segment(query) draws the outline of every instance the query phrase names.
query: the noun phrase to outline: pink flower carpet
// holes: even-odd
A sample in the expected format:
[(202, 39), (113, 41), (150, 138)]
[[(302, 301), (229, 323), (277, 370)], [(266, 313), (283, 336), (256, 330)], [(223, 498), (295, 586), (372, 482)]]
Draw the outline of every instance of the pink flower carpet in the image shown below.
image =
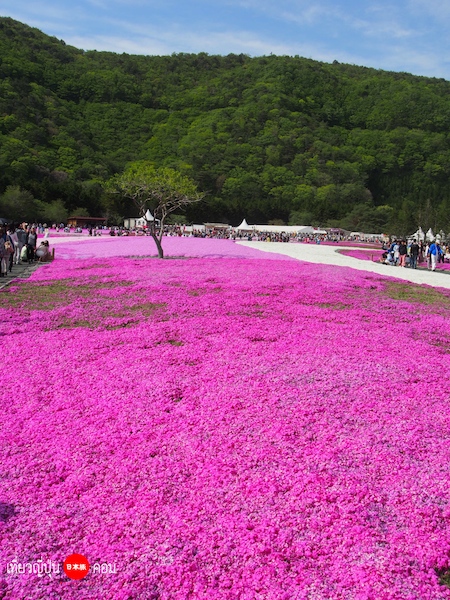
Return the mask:
[[(78, 238), (57, 239), (58, 243), (55, 245), (58, 258), (66, 259), (122, 257), (139, 256), (144, 255), (157, 256), (157, 247), (150, 236), (110, 237), (104, 236), (95, 238)], [(240, 245), (229, 239), (174, 237), (163, 237), (163, 247), (166, 256), (171, 257), (233, 258), (262, 258), (261, 251)], [(281, 255), (265, 258), (279, 260), (293, 260)], [(50, 237), (50, 246), (55, 241)]]
[[(31, 278), (1, 291), (0, 334), (3, 341), (0, 514), (0, 599), (231, 600), (449, 600), (445, 574), (450, 565), (450, 293), (344, 268), (308, 264), (264, 254), (226, 241), (167, 238), (164, 245), (171, 254), (197, 257), (165, 260), (125, 257), (143, 254), (141, 248), (115, 238), (57, 247), (57, 260), (38, 269)], [(92, 567), (84, 578), (71, 580), (61, 566), (72, 554), (82, 554)], [(60, 566), (49, 573), (37, 573), (37, 561)]]

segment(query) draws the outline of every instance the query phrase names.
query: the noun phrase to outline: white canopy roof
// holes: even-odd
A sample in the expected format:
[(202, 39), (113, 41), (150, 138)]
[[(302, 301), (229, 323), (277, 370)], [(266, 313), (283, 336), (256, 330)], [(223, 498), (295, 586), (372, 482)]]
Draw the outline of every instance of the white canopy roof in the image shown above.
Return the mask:
[(425, 237), (425, 235), (421, 227), (419, 227), (419, 228), (411, 237), (417, 240), (418, 241), (424, 241)]
[(381, 233), (371, 233), (355, 232), (351, 232), (349, 237), (357, 237), (365, 239), (370, 238), (375, 238), (382, 239), (386, 238), (385, 234)]
[(311, 227), (299, 226), (277, 225), (272, 225), (263, 224), (259, 225), (254, 225), (253, 228), (255, 231), (273, 233), (321, 233), (321, 230), (315, 230)]
[(303, 226), (299, 228), (299, 233), (308, 234), (315, 234), (322, 235), (327, 233), (327, 231), (322, 229), (315, 228), (311, 226)]
[(238, 231), (249, 231), (273, 233), (287, 233), (318, 234), (320, 235), (328, 233), (325, 230), (313, 228), (312, 226), (299, 226), (277, 225), (260, 224), (252, 225), (248, 224), (245, 218), (244, 218), (240, 225), (234, 229)]
[(236, 228), (237, 230), (244, 231), (250, 231), (254, 229), (254, 227), (248, 225), (245, 218), (244, 218), (240, 225)]

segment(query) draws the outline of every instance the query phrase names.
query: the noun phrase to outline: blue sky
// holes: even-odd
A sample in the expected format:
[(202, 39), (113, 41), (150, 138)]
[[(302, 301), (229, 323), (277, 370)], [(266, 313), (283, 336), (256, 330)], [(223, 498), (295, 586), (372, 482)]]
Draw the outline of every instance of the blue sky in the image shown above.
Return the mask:
[(377, 1), (337, 0), (199, 0), (80, 0), (73, 2), (64, 0), (0, 0), (0, 16), (8, 16), (39, 29), (78, 48), (102, 50), (133, 54), (164, 55), (181, 52), (217, 54), (244, 53), (252, 56), (269, 55), (296, 55), (326, 62), (336, 61), (394, 71), (404, 71), (415, 74), (450, 79), (450, 0), (381, 0)]

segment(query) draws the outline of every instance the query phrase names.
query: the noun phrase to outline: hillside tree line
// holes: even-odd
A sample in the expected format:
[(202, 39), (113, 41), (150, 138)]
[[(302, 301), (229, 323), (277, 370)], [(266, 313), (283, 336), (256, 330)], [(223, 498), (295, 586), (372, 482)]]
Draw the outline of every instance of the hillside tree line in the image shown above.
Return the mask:
[(450, 81), (336, 63), (328, 64), (299, 57), (271, 56), (251, 58), (245, 55), (211, 56), (205, 53), (164, 56), (140, 56), (79, 50), (12, 19), (0, 18), (0, 216), (28, 220), (65, 221), (70, 213), (108, 217), (113, 224), (136, 212), (128, 199), (109, 193), (107, 182), (138, 161), (147, 161), (157, 169), (170, 168), (193, 180), (206, 199), (186, 208), (186, 221), (222, 221), (237, 225), (244, 217), (251, 223), (278, 222), (342, 227), (353, 230), (407, 233), (418, 227), (450, 230)]

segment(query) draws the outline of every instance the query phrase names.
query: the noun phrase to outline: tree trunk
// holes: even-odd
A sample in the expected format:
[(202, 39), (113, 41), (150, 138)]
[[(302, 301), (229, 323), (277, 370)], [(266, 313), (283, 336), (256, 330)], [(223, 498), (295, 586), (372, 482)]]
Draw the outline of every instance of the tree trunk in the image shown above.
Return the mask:
[(156, 234), (157, 233), (152, 232), (151, 234), (154, 240), (158, 250), (158, 258), (162, 259), (164, 256), (163, 250), (161, 242)]
[(163, 215), (160, 221), (159, 229), (159, 233), (157, 235), (156, 230), (157, 229), (154, 230), (155, 234), (155, 237), (159, 240), (155, 243), (157, 243), (158, 250), (158, 254), (159, 258), (163, 258), (162, 240), (164, 232), (164, 227), (165, 215)]

